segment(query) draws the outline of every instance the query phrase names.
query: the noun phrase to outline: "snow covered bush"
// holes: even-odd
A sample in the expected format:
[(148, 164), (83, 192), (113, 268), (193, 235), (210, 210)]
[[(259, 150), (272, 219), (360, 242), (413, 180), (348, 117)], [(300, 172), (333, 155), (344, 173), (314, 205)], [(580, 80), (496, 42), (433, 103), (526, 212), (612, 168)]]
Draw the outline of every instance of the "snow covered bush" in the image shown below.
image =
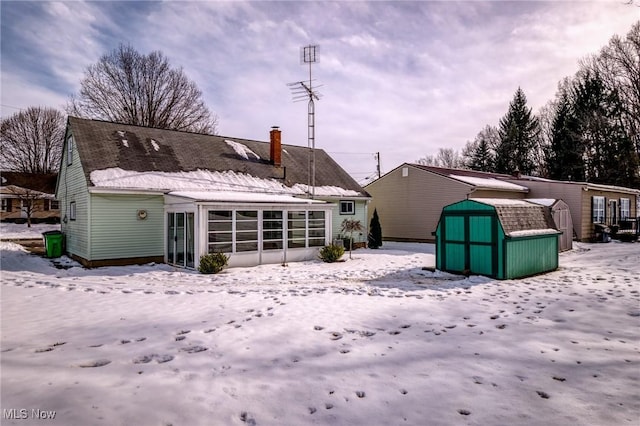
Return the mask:
[(228, 265), (229, 256), (228, 256), (223, 253), (211, 253), (201, 256), (199, 267), (199, 272), (205, 274), (214, 274), (218, 273)]
[(324, 246), (320, 251), (320, 259), (327, 263), (332, 263), (337, 261), (341, 258), (345, 251), (344, 247), (331, 244), (333, 245)]

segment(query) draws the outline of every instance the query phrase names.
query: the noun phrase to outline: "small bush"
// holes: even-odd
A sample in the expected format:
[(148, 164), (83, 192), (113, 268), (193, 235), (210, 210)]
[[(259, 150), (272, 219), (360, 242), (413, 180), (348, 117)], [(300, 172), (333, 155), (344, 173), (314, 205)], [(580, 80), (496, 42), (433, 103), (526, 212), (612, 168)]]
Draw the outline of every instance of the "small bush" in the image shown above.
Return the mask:
[(323, 247), (320, 251), (320, 259), (327, 263), (332, 263), (337, 261), (341, 258), (345, 251), (344, 247), (336, 245), (329, 245)]
[(199, 272), (205, 274), (214, 274), (218, 273), (228, 265), (229, 256), (228, 256), (223, 253), (211, 253), (201, 256), (199, 267)]

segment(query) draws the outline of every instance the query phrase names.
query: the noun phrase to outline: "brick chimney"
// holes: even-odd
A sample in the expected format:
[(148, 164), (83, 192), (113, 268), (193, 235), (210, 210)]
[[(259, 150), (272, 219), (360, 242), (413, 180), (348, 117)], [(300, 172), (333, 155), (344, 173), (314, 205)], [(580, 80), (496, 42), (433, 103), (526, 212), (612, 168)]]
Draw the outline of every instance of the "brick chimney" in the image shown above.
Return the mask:
[(270, 160), (273, 165), (277, 167), (281, 167), (282, 161), (281, 132), (278, 126), (272, 126), (270, 133)]

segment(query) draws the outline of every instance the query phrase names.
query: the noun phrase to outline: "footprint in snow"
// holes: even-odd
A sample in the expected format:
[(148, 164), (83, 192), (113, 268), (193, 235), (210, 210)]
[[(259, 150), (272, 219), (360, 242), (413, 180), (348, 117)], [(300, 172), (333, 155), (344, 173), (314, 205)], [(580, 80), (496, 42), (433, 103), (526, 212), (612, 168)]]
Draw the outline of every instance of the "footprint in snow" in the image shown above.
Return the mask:
[(184, 352), (191, 353), (195, 353), (202, 352), (208, 350), (208, 348), (199, 345), (196, 345), (192, 346), (179, 349)]
[(95, 360), (84, 362), (80, 364), (77, 365), (78, 367), (83, 368), (92, 368), (101, 367), (107, 365), (111, 363), (111, 361), (107, 359), (98, 359), (100, 360)]
[(159, 364), (163, 364), (173, 360), (173, 355), (166, 355), (152, 354), (150, 355), (143, 355), (133, 359), (133, 364), (146, 364), (154, 360)]
[(248, 425), (254, 426), (257, 424), (254, 418), (247, 412), (242, 411), (240, 415), (240, 420)]
[(541, 398), (545, 399), (549, 399), (549, 395), (545, 392), (541, 391), (536, 391), (536, 392)]
[(330, 335), (330, 339), (333, 340), (337, 340), (342, 339), (343, 335), (341, 333), (337, 332), (331, 332)]

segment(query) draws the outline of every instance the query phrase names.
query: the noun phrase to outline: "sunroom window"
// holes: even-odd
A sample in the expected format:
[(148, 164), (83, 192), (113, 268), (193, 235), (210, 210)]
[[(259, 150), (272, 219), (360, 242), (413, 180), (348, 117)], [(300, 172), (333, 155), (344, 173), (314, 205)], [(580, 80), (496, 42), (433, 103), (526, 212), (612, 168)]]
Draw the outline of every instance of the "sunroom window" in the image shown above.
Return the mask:
[(283, 211), (273, 211), (267, 210), (263, 212), (263, 250), (268, 250), (283, 249)]

